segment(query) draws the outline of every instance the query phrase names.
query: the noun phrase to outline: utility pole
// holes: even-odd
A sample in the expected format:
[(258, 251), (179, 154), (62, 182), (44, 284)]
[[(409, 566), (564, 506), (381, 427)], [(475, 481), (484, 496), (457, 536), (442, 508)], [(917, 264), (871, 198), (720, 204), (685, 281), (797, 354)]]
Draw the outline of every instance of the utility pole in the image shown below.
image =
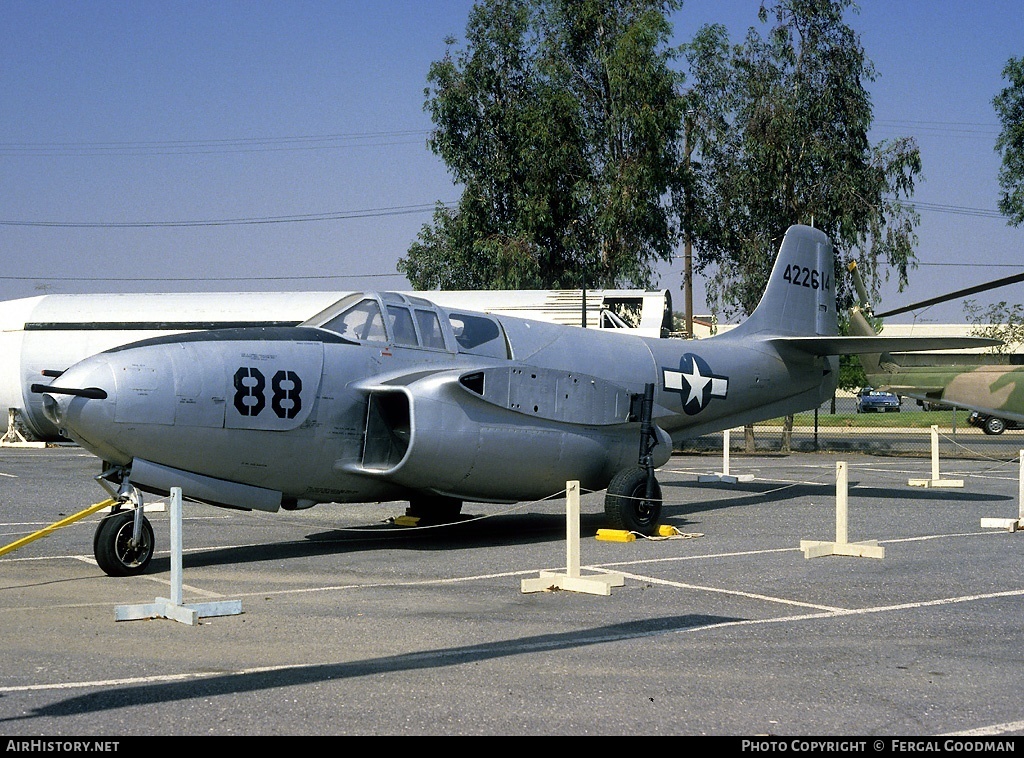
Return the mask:
[(684, 191), (684, 291), (685, 323), (686, 334), (688, 339), (693, 339), (693, 308), (692, 273), (692, 250), (690, 228), (691, 219), (690, 196), (690, 170), (692, 146), (690, 140), (691, 122), (690, 118), (692, 111), (688, 109), (684, 117), (684, 146), (686, 174), (685, 178), (686, 184)]

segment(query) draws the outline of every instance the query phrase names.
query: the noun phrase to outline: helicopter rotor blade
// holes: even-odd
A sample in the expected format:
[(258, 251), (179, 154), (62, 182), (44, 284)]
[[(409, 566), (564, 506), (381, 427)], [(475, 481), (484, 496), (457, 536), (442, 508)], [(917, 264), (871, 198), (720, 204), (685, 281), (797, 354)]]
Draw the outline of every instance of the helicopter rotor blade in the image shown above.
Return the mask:
[(874, 314), (877, 318), (899, 314), (952, 300), (958, 298), (1019, 282), (1024, 280), (1024, 272), (983, 284), (967, 288), (888, 311)]

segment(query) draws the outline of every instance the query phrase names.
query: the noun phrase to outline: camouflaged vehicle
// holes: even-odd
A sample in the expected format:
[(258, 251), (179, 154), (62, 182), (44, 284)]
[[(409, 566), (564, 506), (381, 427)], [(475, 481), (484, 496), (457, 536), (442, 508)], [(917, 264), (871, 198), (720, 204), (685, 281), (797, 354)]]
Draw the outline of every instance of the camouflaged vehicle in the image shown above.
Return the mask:
[[(884, 353), (859, 355), (870, 386), (917, 400), (926, 408), (941, 405), (956, 407), (1005, 420), (1024, 423), (1024, 355), (1000, 353), (917, 353)], [(849, 268), (862, 303), (861, 307), (852, 308), (849, 314), (851, 335), (868, 336), (877, 334), (867, 318), (872, 315), (864, 286), (855, 264), (851, 263)]]

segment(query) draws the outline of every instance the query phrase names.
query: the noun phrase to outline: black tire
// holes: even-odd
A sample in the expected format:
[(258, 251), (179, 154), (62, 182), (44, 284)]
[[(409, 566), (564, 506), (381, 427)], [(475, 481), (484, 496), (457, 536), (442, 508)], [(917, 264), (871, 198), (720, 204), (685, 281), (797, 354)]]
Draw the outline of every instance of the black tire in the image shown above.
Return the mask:
[(657, 533), (662, 511), (662, 495), (660, 485), (655, 478), (653, 483), (651, 500), (646, 499), (647, 483), (647, 469), (641, 466), (620, 470), (608, 484), (605, 502), (605, 514), (611, 528), (639, 533), (650, 537)]
[(94, 554), (100, 568), (109, 576), (120, 577), (138, 575), (145, 571), (153, 557), (155, 541), (153, 530), (148, 520), (143, 516), (140, 545), (133, 547), (129, 545), (133, 533), (134, 523), (134, 509), (114, 513), (104, 518), (98, 526), (94, 538)]
[(407, 516), (418, 518), (425, 524), (441, 524), (458, 522), (463, 503), (460, 499), (443, 496), (420, 496), (410, 499), (410, 504), (406, 511)]
[(998, 435), (1003, 433), (1006, 428), (1006, 422), (1001, 418), (990, 416), (985, 421), (983, 425), (983, 430), (986, 434), (993, 435)]

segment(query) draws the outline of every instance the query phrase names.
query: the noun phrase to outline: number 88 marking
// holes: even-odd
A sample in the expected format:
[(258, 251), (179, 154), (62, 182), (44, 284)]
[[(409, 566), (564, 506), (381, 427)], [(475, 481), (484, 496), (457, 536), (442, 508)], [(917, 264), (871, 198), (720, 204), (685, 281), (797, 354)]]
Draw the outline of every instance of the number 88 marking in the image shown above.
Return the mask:
[[(233, 382), (236, 391), (233, 400), (233, 405), (241, 415), (249, 417), (258, 416), (266, 406), (266, 399), (264, 393), (266, 386), (266, 380), (260, 369), (253, 367), (239, 367), (234, 375)], [(301, 395), (302, 383), (300, 378), (294, 371), (278, 370), (271, 381), (272, 388), (271, 407), (279, 418), (294, 418), (301, 409)]]

